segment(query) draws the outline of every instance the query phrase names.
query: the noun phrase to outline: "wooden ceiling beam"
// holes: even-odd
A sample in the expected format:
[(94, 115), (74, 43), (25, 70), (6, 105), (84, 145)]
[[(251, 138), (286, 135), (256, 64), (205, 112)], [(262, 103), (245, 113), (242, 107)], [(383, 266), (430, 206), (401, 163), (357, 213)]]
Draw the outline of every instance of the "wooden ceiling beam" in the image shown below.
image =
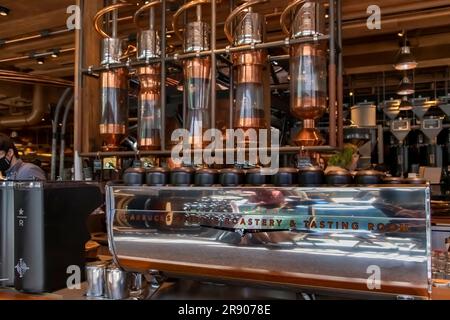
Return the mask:
[[(350, 67), (345, 67), (344, 69), (346, 75), (353, 75), (358, 74), (373, 73), (386, 72), (393, 71), (393, 67), (392, 64), (386, 64), (384, 65), (365, 65)], [(441, 59), (421, 60), (418, 68), (428, 68), (435, 67), (450, 66), (450, 58), (439, 58)]]

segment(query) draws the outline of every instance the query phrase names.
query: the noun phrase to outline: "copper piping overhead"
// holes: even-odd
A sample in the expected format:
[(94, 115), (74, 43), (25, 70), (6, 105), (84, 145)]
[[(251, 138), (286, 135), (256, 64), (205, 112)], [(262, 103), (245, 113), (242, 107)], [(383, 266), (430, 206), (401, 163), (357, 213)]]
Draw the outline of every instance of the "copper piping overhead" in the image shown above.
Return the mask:
[(46, 106), (45, 101), (45, 97), (44, 93), (43, 86), (38, 84), (34, 86), (33, 95), (33, 105), (31, 113), (27, 115), (20, 116), (2, 117), (0, 119), (0, 128), (11, 128), (31, 126), (35, 125), (41, 122), (42, 116), (44, 115)]
[(108, 13), (118, 10), (118, 9), (133, 6), (133, 5), (134, 4), (121, 2), (122, 3), (115, 4), (104, 8), (97, 12), (97, 13), (94, 18), (94, 27), (95, 29), (102, 37), (107, 38), (111, 38), (111, 36), (109, 35), (104, 31), (100, 25), (100, 22), (103, 16)]
[(30, 74), (13, 71), (5, 70), (0, 70), (0, 81), (19, 82), (19, 83), (34, 84), (46, 85), (57, 86), (70, 87), (74, 86), (74, 83), (70, 81), (45, 76), (31, 75)]

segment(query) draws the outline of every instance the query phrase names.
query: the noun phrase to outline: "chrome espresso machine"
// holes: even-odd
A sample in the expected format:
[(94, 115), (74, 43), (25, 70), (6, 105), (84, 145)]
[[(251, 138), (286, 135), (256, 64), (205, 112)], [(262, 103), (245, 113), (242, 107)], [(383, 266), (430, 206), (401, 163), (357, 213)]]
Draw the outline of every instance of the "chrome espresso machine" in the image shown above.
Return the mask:
[(431, 289), (431, 268), (429, 186), (415, 186), (329, 187), (309, 188), (293, 187), (283, 188), (271, 186), (261, 187), (209, 187), (159, 187), (111, 185), (107, 189), (107, 205), (109, 244), (115, 263), (126, 271), (177, 278), (186, 278), (230, 284), (260, 285), (283, 289), (335, 295), (342, 293), (355, 297), (404, 297), (427, 298)]
[[(274, 4), (265, 0), (239, 1), (222, 6), (220, 1), (194, 0), (173, 8), (172, 29), (182, 46), (176, 53), (169, 52), (166, 41), (168, 1), (153, 1), (141, 6), (133, 18), (140, 30), (137, 43), (137, 58), (133, 61), (122, 52), (117, 27), (117, 9), (132, 7), (131, 3), (117, 3), (99, 11), (94, 20), (96, 30), (104, 37), (101, 67), (86, 69), (86, 75), (92, 75), (92, 70), (101, 72), (102, 104), (102, 120), (99, 131), (103, 138), (103, 155), (116, 154), (127, 158), (130, 153), (121, 153), (119, 143), (127, 131), (127, 103), (123, 99), (129, 74), (136, 74), (140, 82), (138, 128), (139, 135), (136, 158), (147, 155), (167, 160), (158, 163), (161, 167), (144, 168), (141, 163), (124, 171), (124, 183), (111, 183), (106, 186), (106, 198), (108, 241), (113, 263), (106, 266), (102, 263), (89, 266), (88, 297), (128, 299), (127, 285), (143, 288), (127, 278), (127, 274), (136, 279), (152, 281), (152, 293), (141, 295), (141, 299), (158, 298), (170, 282), (180, 283), (187, 280), (217, 285), (208, 298), (213, 298), (219, 287), (267, 288), (281, 292), (373, 298), (429, 298), (431, 293), (430, 188), (427, 184), (384, 185), (378, 172), (367, 170), (377, 182), (357, 182), (362, 177), (343, 170), (332, 172), (325, 178), (319, 161), (342, 149), (344, 144), (343, 107), (342, 30), (339, 20), (341, 0), (290, 1), (279, 17), (282, 33), (268, 35), (266, 18)], [(272, 62), (288, 60), (290, 107), (286, 117), (295, 117), (303, 124), (298, 134), (288, 137), (292, 145), (266, 148), (278, 152), (286, 158), (278, 173), (270, 177), (261, 172), (267, 164), (227, 161), (227, 165), (202, 163), (195, 167), (189, 160), (177, 165), (166, 159), (172, 154), (164, 139), (172, 132), (166, 128), (165, 113), (167, 101), (167, 63), (176, 64), (180, 71), (178, 87), (183, 90), (183, 125), (188, 133), (183, 143), (198, 151), (207, 148), (203, 137), (208, 130), (217, 128), (259, 133), (271, 127), (270, 80), (266, 79)], [(218, 126), (219, 111), (217, 74), (226, 68), (228, 76), (229, 118), (223, 126)], [(376, 107), (371, 103), (365, 109), (374, 115), (372, 123), (359, 123), (356, 137), (351, 134), (348, 138), (367, 142), (367, 130), (376, 131)], [(261, 146), (249, 136), (226, 148), (233, 154), (240, 151), (239, 144)], [(217, 27), (223, 20), (227, 46), (221, 49), (217, 36)], [(285, 48), (289, 55), (273, 56), (274, 48)], [(328, 137), (318, 127), (324, 120), (328, 121)], [(145, 31), (139, 22), (147, 13), (149, 27)], [(113, 31), (110, 36), (101, 28), (110, 24)], [(103, 18), (113, 11), (116, 19)], [(161, 16), (157, 16), (156, 7), (161, 8)], [(220, 22), (215, 12), (222, 12)], [(300, 159), (294, 168), (294, 157)], [(269, 298), (280, 298), (276, 293)]]

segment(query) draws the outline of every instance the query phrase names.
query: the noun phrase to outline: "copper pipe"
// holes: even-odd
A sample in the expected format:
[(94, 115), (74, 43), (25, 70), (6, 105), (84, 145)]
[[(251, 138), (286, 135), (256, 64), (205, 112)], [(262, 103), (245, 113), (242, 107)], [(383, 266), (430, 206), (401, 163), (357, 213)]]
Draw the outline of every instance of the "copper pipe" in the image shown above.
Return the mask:
[(139, 23), (140, 15), (145, 12), (145, 11), (155, 7), (156, 6), (161, 4), (162, 2), (161, 0), (158, 0), (151, 2), (144, 5), (139, 9), (136, 11), (134, 16), (133, 19), (134, 24), (140, 29), (141, 29), (145, 28)]
[(102, 37), (107, 38), (111, 38), (100, 26), (101, 18), (106, 14), (122, 8), (133, 6), (133, 4), (129, 3), (118, 3), (104, 8), (97, 12), (97, 13), (94, 17), (94, 27), (95, 29)]
[(60, 86), (69, 87), (74, 86), (74, 83), (70, 81), (45, 76), (31, 75), (30, 74), (13, 71), (5, 70), (0, 70), (0, 80), (3, 81), (19, 82), (23, 83), (36, 84), (47, 85)]
[(26, 115), (21, 116), (17, 116), (5, 117), (0, 118), (0, 127), (6, 127), (10, 128), (19, 127), (23, 127), (35, 125), (41, 122), (42, 116), (44, 115), (46, 106), (45, 102), (45, 98), (44, 91), (42, 85), (35, 85), (33, 93), (33, 107), (31, 113)]

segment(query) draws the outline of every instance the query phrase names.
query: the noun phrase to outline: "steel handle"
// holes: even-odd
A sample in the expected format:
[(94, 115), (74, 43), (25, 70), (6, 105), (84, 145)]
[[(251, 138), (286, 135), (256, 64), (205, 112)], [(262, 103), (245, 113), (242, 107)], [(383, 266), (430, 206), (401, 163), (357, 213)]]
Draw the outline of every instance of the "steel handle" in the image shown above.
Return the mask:
[(144, 5), (139, 9), (136, 12), (134, 16), (133, 20), (136, 26), (140, 29), (144, 29), (144, 28), (139, 22), (141, 14), (145, 12), (145, 11), (157, 6), (158, 5), (162, 4), (162, 0), (157, 0), (152, 2), (151, 2)]
[(247, 8), (260, 4), (263, 4), (269, 2), (269, 0), (250, 0), (235, 9), (228, 17), (225, 22), (224, 31), (226, 36), (230, 43), (234, 42), (233, 41), (233, 39), (232, 32), (233, 32), (232, 28), (232, 24), (237, 15)]

